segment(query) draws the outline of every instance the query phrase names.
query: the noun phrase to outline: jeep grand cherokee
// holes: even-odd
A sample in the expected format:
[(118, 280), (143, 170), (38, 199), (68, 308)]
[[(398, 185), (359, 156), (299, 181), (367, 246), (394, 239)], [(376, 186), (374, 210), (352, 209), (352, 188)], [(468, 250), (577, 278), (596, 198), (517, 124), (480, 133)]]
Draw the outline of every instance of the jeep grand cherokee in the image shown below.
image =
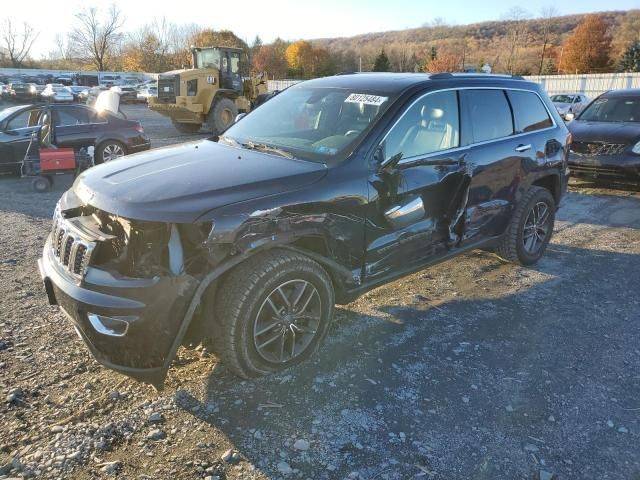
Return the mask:
[(548, 98), (538, 86), (516, 77), (439, 74), (345, 74), (308, 81), (287, 89), (237, 122), (220, 137), (134, 155), (85, 171), (59, 201), (40, 265), (49, 300), (63, 309), (100, 364), (153, 384), (160, 385), (180, 343), (210, 338), (227, 367), (244, 378), (282, 370), (311, 356), (329, 329), (335, 303), (346, 303), (376, 286), (475, 248), (493, 248), (503, 258), (527, 266), (539, 260), (551, 238), (556, 210), (565, 189), (570, 135)]

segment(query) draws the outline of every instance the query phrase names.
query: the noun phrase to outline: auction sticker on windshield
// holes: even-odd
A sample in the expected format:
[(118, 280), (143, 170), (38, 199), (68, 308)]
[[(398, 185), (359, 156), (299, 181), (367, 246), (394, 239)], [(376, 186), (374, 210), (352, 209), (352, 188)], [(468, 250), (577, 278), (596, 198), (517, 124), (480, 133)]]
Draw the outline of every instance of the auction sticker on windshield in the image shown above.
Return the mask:
[(362, 103), (368, 105), (379, 106), (386, 101), (388, 97), (379, 96), (375, 95), (364, 94), (352, 93), (345, 99), (345, 103)]

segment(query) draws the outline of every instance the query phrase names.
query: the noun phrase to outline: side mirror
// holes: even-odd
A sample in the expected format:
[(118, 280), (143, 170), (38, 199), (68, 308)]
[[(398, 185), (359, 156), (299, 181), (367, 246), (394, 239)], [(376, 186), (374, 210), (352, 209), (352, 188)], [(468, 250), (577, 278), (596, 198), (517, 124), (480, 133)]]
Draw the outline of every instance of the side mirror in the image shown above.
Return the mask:
[(244, 113), (239, 113), (235, 118), (235, 123), (236, 123), (246, 116), (248, 114), (243, 112)]
[(565, 114), (564, 118), (566, 122), (570, 122), (570, 121), (574, 120), (575, 116), (575, 114), (573, 113), (569, 113)]
[(384, 157), (383, 149), (382, 144), (376, 148), (374, 155), (374, 160), (379, 169), (379, 170), (392, 169), (398, 164), (402, 157), (402, 153), (400, 152), (396, 154), (389, 158)]

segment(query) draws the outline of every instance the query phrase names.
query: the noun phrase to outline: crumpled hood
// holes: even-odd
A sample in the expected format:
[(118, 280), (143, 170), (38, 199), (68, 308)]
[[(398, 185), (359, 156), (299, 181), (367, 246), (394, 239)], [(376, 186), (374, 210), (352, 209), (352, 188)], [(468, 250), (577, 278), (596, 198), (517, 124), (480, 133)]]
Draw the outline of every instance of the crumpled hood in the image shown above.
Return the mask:
[(586, 142), (602, 142), (622, 144), (634, 144), (640, 140), (640, 123), (636, 122), (630, 122), (626, 123), (620, 122), (601, 122), (574, 120), (567, 125), (573, 137), (573, 141)]
[(107, 212), (131, 219), (180, 223), (192, 223), (207, 212), (216, 208), (238, 202), (299, 189), (318, 181), (327, 173), (325, 164), (290, 159), (220, 144), (209, 140), (204, 140), (145, 152), (129, 156), (91, 168), (82, 173), (75, 181), (73, 190), (80, 201)]

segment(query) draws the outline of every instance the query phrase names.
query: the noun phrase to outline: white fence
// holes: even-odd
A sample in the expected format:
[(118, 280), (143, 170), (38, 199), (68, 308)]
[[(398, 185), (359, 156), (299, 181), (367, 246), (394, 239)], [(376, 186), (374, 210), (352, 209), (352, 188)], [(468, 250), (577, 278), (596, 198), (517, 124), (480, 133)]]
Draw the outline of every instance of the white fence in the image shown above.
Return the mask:
[(280, 80), (268, 80), (267, 85), (269, 91), (279, 90), (283, 90), (288, 87), (297, 83), (301, 82), (301, 80), (284, 79)]
[(528, 80), (541, 84), (549, 95), (560, 93), (577, 92), (582, 93), (593, 99), (606, 91), (611, 90), (634, 88), (640, 88), (640, 73), (613, 73), (610, 74), (559, 75), (539, 76), (532, 76), (524, 77)]
[[(536, 76), (527, 76), (526, 79), (541, 84), (549, 95), (573, 92), (585, 94), (592, 99), (608, 90), (634, 88), (640, 89), (640, 73), (613, 73), (609, 74), (560, 75)], [(300, 82), (300, 80), (283, 79), (284, 80), (269, 80), (268, 85), (269, 91), (278, 90), (282, 90), (296, 83)]]

